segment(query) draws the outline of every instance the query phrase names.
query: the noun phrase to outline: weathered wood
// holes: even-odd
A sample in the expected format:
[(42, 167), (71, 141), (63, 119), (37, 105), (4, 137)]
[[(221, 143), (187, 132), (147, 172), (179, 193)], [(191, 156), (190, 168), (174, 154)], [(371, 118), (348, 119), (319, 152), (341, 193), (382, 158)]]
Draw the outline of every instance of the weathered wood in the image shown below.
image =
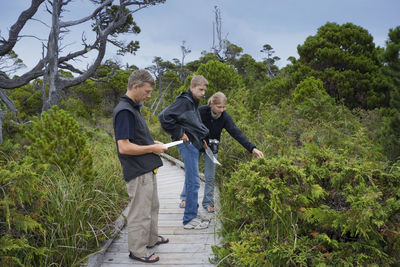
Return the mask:
[[(172, 163), (168, 160), (164, 160), (164, 166), (160, 168), (157, 176), (160, 205), (159, 222), (159, 234), (171, 239), (169, 243), (154, 247), (154, 250), (161, 260), (154, 265), (171, 266), (213, 266), (208, 259), (212, 257), (211, 246), (218, 244), (220, 239), (217, 235), (217, 226), (215, 218), (215, 214), (209, 214), (199, 205), (199, 214), (212, 219), (210, 225), (207, 229), (199, 230), (187, 230), (183, 228), (182, 220), (184, 209), (179, 208), (179, 198), (184, 182), (184, 170), (180, 167), (183, 165), (176, 160)], [(103, 257), (101, 267), (141, 266), (144, 264), (137, 261), (131, 260), (128, 256), (127, 231), (126, 226), (121, 230), (119, 237), (116, 238), (108, 248)], [(201, 203), (204, 189), (204, 185), (202, 182), (199, 192), (199, 203)]]
[[(163, 253), (159, 252), (161, 253), (157, 253), (160, 257), (160, 261), (155, 264), (158, 265), (163, 265), (165, 264), (174, 266), (177, 265), (182, 265), (191, 266), (196, 264), (199, 265), (207, 264), (212, 266), (209, 261), (207, 257), (206, 257), (201, 253), (195, 253), (191, 252), (185, 253), (179, 252), (181, 253)], [(142, 265), (143, 263), (137, 262), (139, 261), (134, 261), (129, 258), (127, 253), (117, 252), (119, 253), (107, 253), (103, 265), (112, 262), (115, 266), (119, 266), (116, 264), (130, 264), (130, 266)]]

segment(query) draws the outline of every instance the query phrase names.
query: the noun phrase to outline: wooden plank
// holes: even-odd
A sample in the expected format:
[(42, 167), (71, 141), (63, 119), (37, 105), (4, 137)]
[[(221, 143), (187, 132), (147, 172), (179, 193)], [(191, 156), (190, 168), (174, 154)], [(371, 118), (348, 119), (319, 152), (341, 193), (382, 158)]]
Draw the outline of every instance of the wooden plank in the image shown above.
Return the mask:
[[(175, 235), (164, 235), (164, 237), (169, 238), (170, 242), (169, 244), (200, 244), (205, 243), (218, 242), (215, 240), (215, 235), (212, 233), (205, 233), (201, 234), (195, 234)], [(124, 235), (119, 239), (114, 241), (114, 243), (120, 243), (127, 242), (127, 237), (128, 236)]]
[[(199, 193), (199, 215), (209, 217), (211, 220), (209, 228), (200, 230), (188, 230), (183, 228), (182, 220), (184, 209), (178, 207), (180, 201), (179, 197), (184, 183), (184, 170), (177, 165), (171, 163), (163, 158), (164, 166), (160, 168), (157, 175), (160, 206), (159, 219), (159, 234), (164, 236), (170, 239), (170, 243), (157, 246), (153, 249), (160, 258), (160, 261), (153, 264), (164, 266), (215, 266), (208, 261), (212, 256), (211, 246), (219, 243), (220, 239), (217, 234), (218, 230), (218, 226), (215, 214), (208, 214), (201, 206), (201, 202), (203, 197), (204, 185), (202, 181)], [(143, 266), (143, 263), (128, 258), (127, 230), (125, 225), (117, 238), (111, 244), (104, 255), (101, 267)]]
[[(200, 253), (160, 253), (156, 254), (160, 257), (160, 261), (154, 264), (159, 265), (171, 265), (173, 266), (178, 265), (182, 265), (191, 266), (196, 264), (199, 265), (210, 265), (210, 262), (208, 258), (204, 257), (204, 254)], [(143, 265), (143, 263), (133, 260), (129, 258), (128, 253), (108, 253), (104, 259), (104, 263), (125, 264), (132, 264), (129, 266)], [(113, 266), (118, 266), (117, 264)]]
[[(210, 244), (204, 244), (206, 243), (198, 244), (192, 244), (189, 246), (186, 244), (176, 244), (172, 242), (167, 244), (158, 246), (153, 249), (157, 252), (157, 254), (162, 252), (167, 253), (173, 252), (174, 253), (202, 253), (206, 251), (211, 254), (211, 251)], [(128, 251), (128, 246), (127, 242), (117, 243), (118, 242), (113, 242), (109, 247), (107, 251), (108, 252), (119, 252)]]

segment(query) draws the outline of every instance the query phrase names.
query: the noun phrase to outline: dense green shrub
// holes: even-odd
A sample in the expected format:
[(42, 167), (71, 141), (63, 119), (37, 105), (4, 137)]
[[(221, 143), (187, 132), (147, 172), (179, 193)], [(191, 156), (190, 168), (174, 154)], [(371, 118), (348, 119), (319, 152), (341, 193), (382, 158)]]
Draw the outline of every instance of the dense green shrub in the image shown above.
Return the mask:
[(386, 265), (398, 262), (399, 235), (397, 231), (399, 225), (400, 171), (396, 164), (387, 166), (381, 145), (377, 138), (377, 126), (384, 121), (379, 112), (369, 117), (363, 116), (356, 110), (351, 111), (343, 105), (336, 105), (324, 89), (320, 80), (310, 77), (298, 84), (292, 94), (285, 97), (267, 99), (254, 110), (247, 109), (247, 91), (241, 90), (229, 98), (228, 110), (236, 123), (266, 156), (266, 160), (257, 160), (247, 163), (251, 156), (234, 140), (223, 134), (219, 156), (224, 168), (217, 168), (217, 179), (220, 185), (221, 217), (224, 244), (215, 250), (216, 257), (220, 264), (228, 266), (276, 266), (283, 265), (298, 266), (335, 265), (346, 266), (375, 264)]
[(400, 112), (396, 109), (392, 108), (390, 109), (381, 108), (380, 112), (382, 119), (382, 123), (378, 129), (378, 133), (379, 141), (381, 142), (385, 152), (389, 159), (394, 162), (400, 159)]
[(19, 119), (24, 120), (28, 120), (32, 116), (36, 115), (40, 113), (42, 108), (42, 82), (40, 79), (36, 79), (35, 81), (30, 84), (25, 85), (19, 88), (12, 90), (9, 96), (15, 104), (19, 114)]
[(42, 121), (35, 117), (31, 131), (25, 132), (32, 143), (29, 149), (30, 153), (41, 162), (45, 164), (49, 164), (61, 169), (67, 175), (73, 171), (86, 180), (93, 180), (93, 175), (92, 156), (88, 148), (85, 135), (80, 131), (78, 123), (68, 113), (63, 110), (59, 110), (56, 105), (47, 112), (42, 113)]
[[(204, 64), (201, 64), (197, 70), (194, 74), (202, 75), (208, 80), (209, 84), (208, 88), (206, 92), (206, 98), (210, 97), (213, 94), (218, 91), (221, 91), (227, 94), (240, 88), (244, 85), (240, 75), (236, 71), (232, 65), (215, 60), (211, 60)], [(188, 89), (193, 75), (189, 75), (186, 79), (184, 85), (177, 92), (181, 92)]]
[(361, 27), (350, 23), (346, 23), (342, 25), (329, 22), (319, 28), (317, 34), (306, 39), (303, 45), (298, 46), (299, 59), (295, 64), (302, 73), (297, 81), (303, 80), (305, 75), (316, 77), (323, 81), (325, 89), (331, 97), (338, 101), (343, 101), (347, 106), (352, 108), (359, 107), (370, 109), (384, 106), (388, 106), (388, 96), (390, 86), (385, 77), (379, 71), (382, 66), (378, 59), (378, 51), (369, 32)]
[(313, 77), (309, 77), (303, 81), (298, 84), (295, 90), (292, 95), (293, 99), (294, 106), (299, 109), (302, 115), (307, 118), (314, 118), (330, 114), (334, 107), (334, 101), (327, 93), (323, 87), (323, 82)]
[(202, 64), (194, 74), (199, 74), (204, 76), (208, 80), (209, 84), (206, 94), (207, 98), (216, 92), (221, 91), (227, 94), (231, 91), (239, 89), (243, 84), (242, 80), (240, 76), (236, 71), (232, 65), (224, 63), (214, 60), (206, 62), (206, 64)]
[(216, 250), (217, 257), (224, 258), (225, 265), (254, 266), (277, 265), (306, 266), (315, 266), (319, 264), (348, 266), (374, 264), (381, 266), (398, 262), (400, 250), (399, 220), (400, 202), (400, 168), (396, 167), (389, 173), (380, 170), (379, 165), (355, 160), (351, 161), (327, 147), (320, 148), (309, 144), (303, 152), (291, 158), (275, 157), (267, 160), (257, 159), (249, 163), (240, 165), (236, 173), (232, 174), (221, 194), (223, 231), (225, 239), (224, 247)]
[(37, 167), (32, 158), (26, 158), (18, 163), (11, 159), (2, 162), (2, 166), (0, 169), (0, 236), (0, 266), (31, 266), (28, 264), (38, 258), (45, 256), (48, 250), (38, 242), (37, 237), (45, 235), (46, 231), (39, 221), (41, 212), (47, 199), (47, 195), (41, 184), (41, 177), (38, 173), (43, 172), (43, 169)]
[[(121, 174), (121, 167), (116, 155), (114, 140), (104, 131), (90, 127), (86, 121), (86, 127), (79, 127), (80, 131), (79, 136), (85, 134), (86, 149), (95, 155), (91, 167), (92, 179), (84, 178), (85, 172), (79, 171), (79, 166), (72, 169), (67, 168), (63, 170), (48, 162), (41, 152), (29, 153), (37, 158), (20, 155), (16, 157), (8, 151), (13, 150), (16, 154), (23, 149), (14, 144), (8, 139), (1, 146), (2, 155), (0, 159), (0, 260), (0, 266), (78, 266), (85, 261), (86, 257), (97, 250), (101, 242), (108, 238), (113, 228), (113, 223), (126, 205), (128, 198), (126, 193), (125, 184)], [(59, 110), (54, 109), (48, 113), (53, 112), (64, 118), (47, 125), (47, 131), (40, 129), (42, 136), (54, 134), (55, 129), (64, 129), (65, 125), (69, 126), (74, 133), (77, 121), (65, 115), (61, 115)], [(72, 153), (71, 157), (79, 157), (80, 153)], [(48, 114), (47, 120), (53, 118), (54, 114)], [(62, 154), (58, 150), (53, 153)]]

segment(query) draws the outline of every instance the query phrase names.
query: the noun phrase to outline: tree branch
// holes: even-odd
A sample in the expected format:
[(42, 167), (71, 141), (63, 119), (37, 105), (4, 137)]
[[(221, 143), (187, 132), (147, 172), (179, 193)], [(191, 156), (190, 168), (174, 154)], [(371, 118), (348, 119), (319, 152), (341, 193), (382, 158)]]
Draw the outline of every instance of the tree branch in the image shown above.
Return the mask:
[(90, 50), (95, 49), (96, 49), (98, 44), (98, 40), (96, 40), (96, 41), (93, 45), (89, 46), (86, 46), (82, 49), (73, 53), (69, 53), (68, 55), (59, 58), (59, 63), (63, 63), (70, 60), (75, 58), (79, 56), (82, 56), (90, 51)]
[(3, 40), (0, 41), (1, 45), (0, 46), (0, 56), (2, 56), (12, 50), (16, 43), (18, 39), (18, 36), (20, 32), (25, 25), (26, 21), (32, 18), (37, 11), (39, 7), (44, 1), (45, 0), (32, 0), (31, 6), (26, 10), (22, 12), (18, 19), (11, 27), (9, 31), (9, 36), (7, 41)]
[(63, 28), (72, 26), (80, 24), (85, 22), (93, 18), (106, 6), (112, 3), (114, 1), (112, 0), (107, 0), (100, 6), (90, 15), (81, 19), (77, 20), (64, 22), (60, 22), (60, 28)]
[(60, 68), (70, 70), (72, 72), (80, 74), (83, 74), (84, 72), (76, 68), (72, 65), (65, 62), (60, 64), (59, 65)]
[(73, 86), (79, 84), (83, 82), (91, 76), (93, 75), (93, 74), (100, 65), (103, 59), (105, 54), (107, 41), (106, 37), (104, 37), (100, 40), (100, 44), (98, 50), (98, 54), (93, 64), (89, 67), (87, 71), (83, 73), (79, 76), (75, 78), (68, 78), (58, 77), (58, 82), (60, 86), (62, 89)]
[[(122, 13), (121, 16), (116, 16), (113, 22), (108, 25), (107, 28), (101, 31), (99, 29), (98, 33), (99, 35), (96, 41), (99, 43), (99, 47), (97, 48), (98, 52), (96, 59), (93, 64), (89, 67), (87, 71), (75, 78), (67, 78), (59, 77), (58, 82), (61, 88), (65, 88), (73, 86), (83, 82), (87, 79), (93, 75), (93, 74), (100, 65), (104, 57), (106, 49), (107, 41), (107, 37), (113, 32), (124, 24), (130, 13), (131, 12), (125, 12), (124, 8), (121, 4), (119, 11)], [(120, 1), (123, 2), (123, 0)]]
[(0, 89), (0, 98), (12, 112), (17, 113), (17, 109), (14, 103), (7, 95), (3, 89)]
[(51, 28), (51, 26), (41, 20), (33, 18), (31, 18), (31, 20), (36, 21), (42, 24), (48, 28)]
[(11, 89), (20, 87), (28, 83), (32, 80), (44, 75), (44, 68), (45, 60), (43, 59), (38, 62), (38, 63), (35, 67), (28, 72), (19, 77), (14, 78), (12, 79), (8, 79), (4, 77), (0, 76), (0, 88), (7, 89)]
[(99, 79), (92, 77), (88, 78), (91, 80), (97, 82), (102, 82), (106, 83), (109, 82), (110, 79), (114, 77), (114, 76), (117, 72), (117, 69), (112, 69), (111, 73), (110, 73), (104, 78)]
[(32, 35), (20, 35), (18, 39), (26, 37), (27, 38), (33, 38), (38, 40), (42, 42), (47, 41), (45, 39), (41, 39), (36, 36)]

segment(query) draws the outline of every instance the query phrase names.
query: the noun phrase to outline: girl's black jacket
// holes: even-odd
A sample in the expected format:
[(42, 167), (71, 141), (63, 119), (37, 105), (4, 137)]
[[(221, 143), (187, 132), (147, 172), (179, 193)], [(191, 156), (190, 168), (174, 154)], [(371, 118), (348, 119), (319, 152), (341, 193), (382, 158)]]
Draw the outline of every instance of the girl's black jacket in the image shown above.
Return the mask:
[(211, 115), (211, 107), (208, 105), (203, 105), (198, 108), (203, 124), (209, 129), (209, 133), (207, 137), (207, 143), (209, 143), (209, 139), (215, 139), (220, 140), (222, 129), (226, 129), (229, 134), (235, 139), (245, 148), (251, 153), (256, 146), (248, 140), (246, 136), (242, 132), (236, 125), (229, 114), (225, 110), (218, 119), (213, 119)]

